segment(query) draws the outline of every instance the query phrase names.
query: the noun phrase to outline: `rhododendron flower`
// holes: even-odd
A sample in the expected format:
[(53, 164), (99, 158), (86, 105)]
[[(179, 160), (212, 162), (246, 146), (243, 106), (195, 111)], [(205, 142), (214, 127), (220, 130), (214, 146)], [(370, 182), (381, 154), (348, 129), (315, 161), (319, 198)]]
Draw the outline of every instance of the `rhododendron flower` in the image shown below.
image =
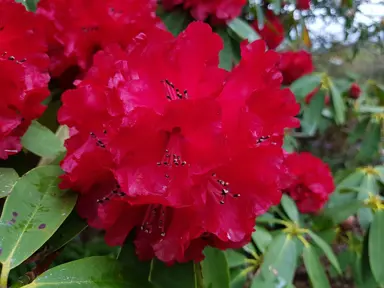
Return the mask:
[(189, 9), (192, 16), (197, 20), (203, 21), (209, 18), (213, 24), (214, 23), (220, 24), (232, 19), (240, 15), (243, 7), (247, 2), (246, 0), (163, 0), (162, 2), (166, 10), (170, 10), (179, 5), (183, 5), (184, 9)]
[[(320, 88), (318, 87), (316, 88), (311, 92), (307, 95), (306, 96), (304, 100), (306, 104), (310, 104), (311, 101), (316, 94), (319, 90)], [(326, 94), (324, 99), (324, 103), (326, 106), (330, 104), (330, 98), (328, 94)]]
[(349, 96), (353, 99), (357, 99), (359, 98), (361, 93), (361, 89), (359, 85), (356, 83), (352, 83), (352, 84), (349, 91)]
[(254, 21), (252, 25), (253, 27), (267, 44), (267, 45), (270, 49), (274, 49), (276, 48), (283, 42), (284, 38), (284, 27), (279, 18), (279, 17), (274, 14), (272, 10), (267, 10), (265, 14), (265, 20), (263, 28), (259, 28), (258, 23), (258, 21)]
[(310, 9), (310, 0), (296, 0), (296, 8), (299, 10), (306, 10)]
[(10, 155), (17, 153), (21, 150), (20, 138), (26, 131), (32, 120), (40, 116), (46, 107), (40, 103), (49, 95), (49, 91), (47, 87), (49, 79), (48, 70), (49, 61), (48, 57), (45, 53), (46, 49), (41, 23), (34, 14), (25, 10), (24, 6), (11, 0), (2, 0), (0, 4), (0, 82), (1, 90), (0, 113), (0, 159), (5, 159)]
[(120, 245), (131, 231), (135, 231), (135, 242), (137, 253), (141, 259), (157, 258), (168, 263), (201, 260), (203, 247), (209, 245), (223, 249), (241, 247), (249, 241), (254, 225), (255, 217), (280, 201), (282, 185), (281, 176), (286, 173), (281, 145), (284, 129), (297, 127), (299, 123), (295, 116), (300, 110), (290, 90), (280, 90), (282, 78), (277, 69), (279, 57), (274, 51), (266, 51), (262, 40), (242, 46), (242, 61), (231, 73), (219, 68), (219, 52), (224, 47), (221, 39), (206, 23), (194, 22), (176, 38), (164, 30), (150, 36), (141, 33), (127, 51), (114, 44), (95, 54), (92, 66), (82, 81), (76, 81), (76, 89), (65, 92), (62, 97), (63, 105), (59, 113), (59, 121), (71, 127), (71, 137), (65, 142), (68, 152), (61, 166), (66, 173), (63, 177), (62, 187), (72, 188), (80, 193), (78, 210), (91, 226), (106, 230), (106, 242), (111, 245)]
[(157, 26), (162, 27), (160, 20), (155, 16), (156, 0), (112, 0), (108, 1), (102, 0), (41, 0), (38, 4), (37, 13), (47, 20), (47, 35), (49, 42), (49, 55), (51, 58), (51, 72), (54, 77), (58, 77), (68, 68), (78, 66), (81, 71), (85, 71), (91, 66), (94, 53), (112, 43), (117, 43), (125, 47), (129, 44), (135, 36), (142, 32), (150, 30)]
[(314, 71), (314, 67), (311, 54), (304, 50), (296, 51), (288, 51), (280, 53), (281, 57), (279, 69), (280, 69), (283, 75), (283, 85), (289, 85), (301, 77)]
[(327, 164), (326, 164), (320, 159), (306, 152), (296, 153), (288, 154), (286, 157), (285, 163), (291, 176), (291, 182), (285, 192), (294, 199), (301, 213), (315, 213), (321, 209), (327, 201), (330, 194), (334, 191), (335, 187), (331, 172)]

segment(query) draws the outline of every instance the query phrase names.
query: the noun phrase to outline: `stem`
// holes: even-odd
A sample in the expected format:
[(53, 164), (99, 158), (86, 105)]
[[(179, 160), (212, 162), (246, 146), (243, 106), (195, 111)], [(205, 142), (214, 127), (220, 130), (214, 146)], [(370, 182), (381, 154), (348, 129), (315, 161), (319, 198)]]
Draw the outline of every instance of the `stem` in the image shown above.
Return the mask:
[(205, 287), (204, 286), (202, 271), (201, 266), (201, 262), (198, 262), (193, 264), (194, 265), (194, 269), (196, 282), (196, 287), (201, 288)]
[(2, 267), (0, 278), (0, 288), (7, 288), (9, 272), (10, 272), (10, 267), (8, 263), (6, 262), (5, 262)]

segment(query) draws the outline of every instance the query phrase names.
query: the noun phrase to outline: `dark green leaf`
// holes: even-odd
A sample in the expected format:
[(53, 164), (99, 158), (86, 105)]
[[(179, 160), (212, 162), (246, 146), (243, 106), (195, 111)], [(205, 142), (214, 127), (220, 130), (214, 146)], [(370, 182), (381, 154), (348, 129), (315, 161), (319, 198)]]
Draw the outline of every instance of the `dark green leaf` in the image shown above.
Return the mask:
[(230, 284), (229, 274), (229, 270), (227, 260), (223, 251), (211, 247), (207, 247), (204, 251), (205, 258), (201, 263), (204, 282), (204, 287), (215, 288), (229, 288)]
[(248, 39), (249, 42), (252, 42), (260, 38), (259, 36), (253, 28), (246, 22), (240, 18), (235, 18), (235, 19), (228, 23), (228, 27), (242, 40)]
[(76, 194), (63, 192), (58, 188), (59, 178), (62, 172), (59, 166), (41, 166), (30, 171), (19, 179), (14, 186), (10, 195), (6, 200), (0, 222), (0, 247), (2, 252), (0, 256), (0, 262), (12, 268), (18, 265), (30, 256), (47, 241), (63, 222), (72, 210), (76, 201)]
[(317, 73), (311, 73), (313, 74), (306, 75), (300, 78), (291, 84), (290, 88), (295, 95), (298, 100), (304, 101), (304, 98), (311, 92), (316, 88), (320, 86), (321, 82), (321, 74)]
[(295, 241), (288, 235), (281, 233), (275, 237), (269, 246), (264, 256), (264, 261), (261, 267), (261, 273), (265, 280), (269, 282), (270, 280), (283, 278), (286, 282), (286, 284), (292, 282), (295, 270), (296, 270), (298, 254), (297, 256), (297, 249)]
[[(371, 270), (369, 260), (369, 229), (364, 236), (362, 254), (360, 259), (359, 257), (359, 261), (361, 258), (361, 277), (362, 283), (373, 282), (375, 282), (374, 277)], [(376, 283), (375, 287), (380, 287)]]
[(252, 233), (252, 239), (256, 245), (259, 250), (260, 250), (263, 254), (271, 242), (273, 238), (271, 234), (264, 228), (259, 226), (256, 226), (255, 232)]
[(219, 67), (229, 71), (232, 69), (233, 65), (233, 55), (231, 39), (227, 32), (227, 30), (222, 28), (219, 28), (214, 31), (219, 34), (223, 41), (224, 45), (224, 49), (220, 51), (220, 63)]
[(244, 285), (247, 280), (247, 274), (249, 271), (245, 269), (239, 268), (235, 268), (237, 269), (231, 269), (230, 274), (231, 281), (230, 284), (230, 288), (244, 288)]
[(11, 191), (13, 187), (17, 180), (18, 180), (19, 176), (15, 170), (11, 168), (0, 168), (0, 198), (6, 197)]
[(310, 246), (305, 246), (303, 252), (303, 258), (305, 266), (312, 284), (312, 288), (329, 288), (331, 287), (328, 280), (322, 264), (320, 263), (319, 258), (315, 250)]
[(179, 287), (188, 288), (196, 288), (198, 283), (196, 274), (201, 272), (199, 271), (195, 271), (195, 267), (194, 263), (190, 262), (181, 264), (176, 264), (169, 267), (162, 262), (156, 259), (152, 260), (152, 268), (150, 273), (149, 280), (152, 283), (158, 288), (181, 288)]
[(380, 285), (384, 285), (384, 267), (383, 263), (384, 255), (384, 211), (379, 211), (375, 213), (373, 221), (370, 228), (369, 235), (369, 260), (372, 272), (376, 280)]
[(27, 131), (21, 139), (21, 143), (24, 148), (41, 157), (45, 157), (54, 158), (60, 155), (60, 153), (64, 152), (65, 150), (63, 143), (53, 132), (36, 121), (33, 121), (29, 127)]
[(346, 107), (341, 94), (338, 88), (333, 82), (330, 78), (329, 80), (330, 92), (332, 101), (332, 105), (334, 110), (335, 120), (337, 124), (343, 124), (345, 121), (345, 117)]
[(178, 9), (172, 10), (174, 11), (164, 13), (161, 17), (169, 32), (176, 36), (181, 32), (188, 26), (189, 20), (189, 16), (187, 11), (186, 10)]
[(126, 240), (118, 256), (118, 259), (122, 264), (124, 271), (129, 271), (129, 277), (127, 277), (130, 283), (132, 283), (132, 287), (149, 288), (155, 287), (148, 280), (150, 274), (151, 266), (151, 261), (140, 261), (137, 256), (135, 251), (135, 247), (133, 243), (133, 235), (130, 235)]
[(74, 209), (69, 216), (51, 238), (47, 241), (46, 245), (48, 249), (47, 248), (46, 255), (54, 252), (61, 248), (74, 238), (87, 227), (86, 221), (78, 216), (77, 212)]
[(85, 258), (57, 266), (45, 272), (35, 279), (30, 285), (23, 286), (27, 288), (44, 287), (53, 287), (70, 288), (74, 287), (89, 288), (101, 287), (116, 288), (134, 288), (138, 287), (126, 280), (131, 276), (130, 271), (125, 271), (122, 266), (117, 260), (104, 256), (97, 256), (93, 257)]
[[(339, 274), (342, 274), (341, 269), (337, 259), (331, 247), (320, 237), (313, 232), (311, 231), (308, 232), (308, 233), (317, 246), (322, 250), (330, 262)], [(306, 249), (305, 247), (304, 250)]]
[(294, 201), (288, 195), (284, 194), (282, 197), (281, 202), (281, 204), (284, 210), (288, 216), (291, 220), (297, 223), (299, 223), (299, 213), (296, 205)]
[(367, 127), (369, 123), (370, 119), (370, 117), (366, 117), (362, 119), (361, 119), (353, 130), (349, 133), (348, 138), (348, 143), (351, 144), (355, 143), (358, 140), (362, 138), (367, 130)]

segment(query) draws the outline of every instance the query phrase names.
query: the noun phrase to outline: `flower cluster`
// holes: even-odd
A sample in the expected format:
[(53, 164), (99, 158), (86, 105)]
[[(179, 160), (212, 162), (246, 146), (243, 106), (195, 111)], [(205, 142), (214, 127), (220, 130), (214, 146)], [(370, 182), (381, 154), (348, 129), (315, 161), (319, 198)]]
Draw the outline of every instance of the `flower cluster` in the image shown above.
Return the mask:
[(305, 75), (312, 73), (314, 71), (314, 67), (311, 54), (304, 50), (298, 51), (287, 51), (280, 53), (281, 57), (280, 67), (279, 67), (283, 75), (283, 85), (290, 85), (296, 80), (300, 78)]
[(128, 50), (112, 44), (95, 54), (92, 66), (81, 81), (76, 82), (76, 89), (65, 92), (62, 97), (63, 105), (59, 112), (59, 121), (69, 126), (71, 136), (66, 142), (67, 154), (61, 165), (64, 172), (62, 187), (69, 187), (79, 192), (78, 212), (93, 227), (106, 230), (106, 242), (111, 245), (120, 245), (132, 230), (135, 235), (136, 250), (140, 259), (157, 258), (167, 263), (201, 260), (203, 248), (208, 245), (223, 249), (240, 247), (250, 240), (256, 217), (281, 200), (282, 178), (286, 177), (282, 140), (285, 128), (297, 127), (299, 123), (295, 116), (300, 109), (289, 89), (281, 89), (282, 76), (278, 69), (279, 55), (273, 51), (267, 51), (263, 40), (243, 45), (241, 62), (230, 72), (218, 68), (219, 52), (223, 47), (222, 39), (206, 24), (194, 22), (176, 38), (162, 29), (151, 35), (143, 33), (137, 35)]
[(198, 20), (203, 21), (209, 19), (211, 23), (215, 23), (220, 24), (239, 16), (241, 12), (243, 7), (248, 2), (245, 0), (182, 0), (163, 0), (162, 2), (166, 10), (170, 10), (179, 5), (183, 5), (184, 9), (190, 9), (191, 16)]
[(35, 15), (25, 10), (24, 6), (12, 0), (1, 0), (0, 5), (0, 84), (1, 88), (0, 115), (0, 159), (5, 159), (10, 155), (17, 153), (21, 150), (20, 138), (26, 131), (32, 120), (40, 116), (43, 112), (45, 108), (41, 103), (45, 98), (49, 96), (48, 83), (49, 79), (48, 70), (49, 60), (46, 54), (46, 48), (44, 35), (42, 31), (43, 25)]
[(293, 153), (286, 156), (285, 162), (291, 176), (290, 182), (285, 192), (295, 200), (299, 210), (302, 213), (316, 213), (322, 208), (327, 201), (330, 194), (334, 191), (335, 187), (331, 172), (328, 166), (320, 159), (306, 152), (300, 153)]
[(46, 34), (49, 47), (49, 55), (51, 59), (50, 69), (53, 77), (57, 77), (62, 76), (65, 71), (69, 69), (72, 73), (78, 69), (80, 73), (86, 71), (91, 66), (94, 53), (112, 43), (117, 43), (125, 48), (129, 45), (132, 38), (141, 32), (147, 32), (157, 26), (162, 27), (163, 25), (155, 13), (156, 5), (156, 0), (111, 0), (107, 1), (103, 0), (40, 0), (38, 4), (37, 14), (46, 20)]
[(258, 20), (254, 21), (252, 25), (256, 31), (267, 44), (270, 49), (274, 49), (278, 47), (282, 43), (284, 39), (284, 27), (279, 18), (272, 10), (265, 10), (265, 22), (263, 27), (259, 27)]

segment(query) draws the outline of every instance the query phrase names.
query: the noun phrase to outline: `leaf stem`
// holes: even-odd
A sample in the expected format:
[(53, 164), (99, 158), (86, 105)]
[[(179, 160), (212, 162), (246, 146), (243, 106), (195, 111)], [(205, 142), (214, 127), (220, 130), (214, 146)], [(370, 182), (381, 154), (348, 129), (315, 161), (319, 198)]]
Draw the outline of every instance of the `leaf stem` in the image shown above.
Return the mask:
[(7, 288), (9, 272), (10, 272), (10, 266), (8, 262), (5, 262), (2, 266), (2, 268), (0, 278), (0, 288)]
[(201, 262), (196, 262), (192, 265), (194, 265), (194, 269), (196, 282), (196, 288), (203, 288), (204, 286), (203, 276), (202, 273)]

